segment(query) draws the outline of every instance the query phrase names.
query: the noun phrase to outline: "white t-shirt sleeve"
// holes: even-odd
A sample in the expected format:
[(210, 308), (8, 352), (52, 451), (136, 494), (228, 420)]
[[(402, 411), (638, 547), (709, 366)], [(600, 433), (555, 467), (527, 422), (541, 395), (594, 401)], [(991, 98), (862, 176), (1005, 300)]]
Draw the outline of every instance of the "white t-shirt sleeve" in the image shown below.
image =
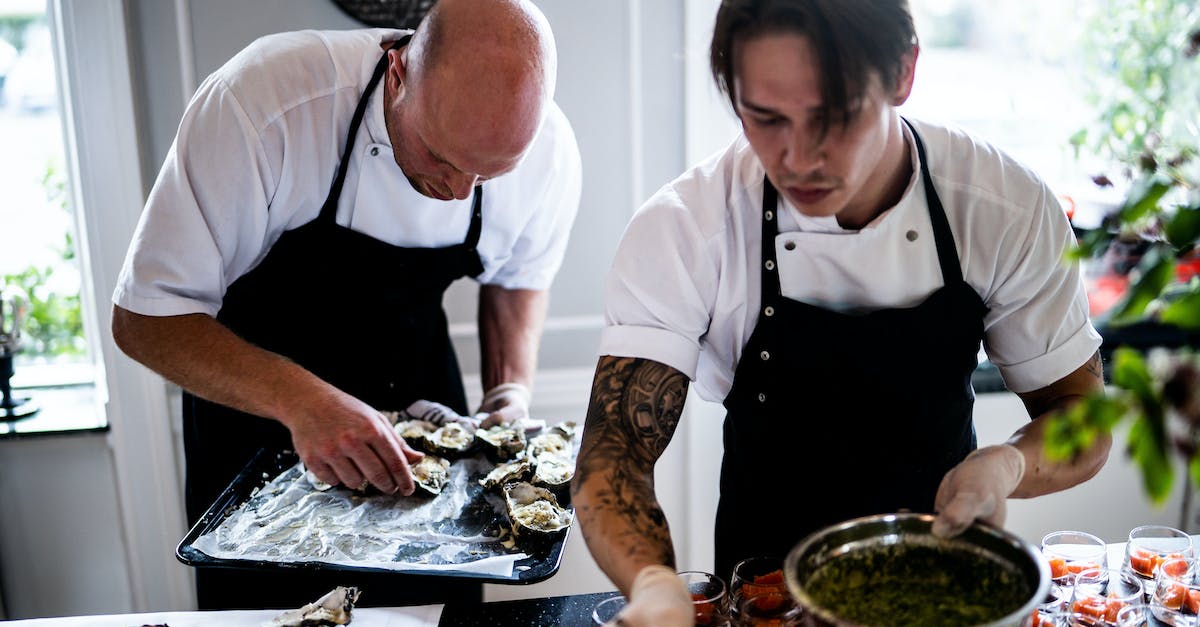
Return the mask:
[(1069, 374), (1083, 364), (1095, 353), (1102, 340), (1088, 317), (1087, 297), (1080, 277), (1078, 264), (1065, 261), (1064, 254), (1076, 242), (1068, 220), (1053, 193), (1042, 184), (1036, 199), (1037, 208), (1026, 213), (1030, 216), (1026, 228), (1009, 231), (1010, 240), (996, 243), (1002, 249), (1009, 249), (998, 264), (994, 291), (985, 298), (990, 311), (985, 318), (985, 349), (991, 362), (996, 365), (1010, 390), (1021, 393), (1041, 388)]
[[(545, 290), (549, 288), (563, 260), (569, 236), (580, 202), (582, 173), (579, 149), (571, 126), (559, 108), (554, 104), (547, 113), (546, 120), (527, 156), (520, 162), (520, 188), (511, 201), (531, 204), (530, 216), (514, 242), (508, 258), (501, 264), (488, 270), (478, 278), (480, 283), (515, 289)], [(484, 229), (488, 229), (488, 215), (484, 213)]]
[(228, 284), (257, 263), (266, 247), (267, 210), (275, 176), (257, 134), (240, 103), (218, 75), (211, 76), (200, 86), (182, 119), (176, 139), (167, 156), (141, 216), (112, 300), (118, 305), (140, 314), (158, 316), (197, 313), (217, 314)]
[(665, 187), (653, 196), (633, 217), (622, 236), (605, 283), (605, 327), (601, 333), (599, 355), (650, 359), (675, 368), (695, 381), (702, 337), (707, 332), (712, 316), (712, 304), (715, 300), (719, 274), (715, 258), (710, 252), (710, 240), (698, 226), (673, 188)]

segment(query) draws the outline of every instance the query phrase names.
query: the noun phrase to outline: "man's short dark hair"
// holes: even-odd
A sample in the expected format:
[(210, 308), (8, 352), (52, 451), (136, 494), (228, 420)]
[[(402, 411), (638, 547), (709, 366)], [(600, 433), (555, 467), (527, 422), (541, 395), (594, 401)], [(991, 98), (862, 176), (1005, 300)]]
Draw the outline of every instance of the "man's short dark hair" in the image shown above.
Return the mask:
[(826, 125), (835, 122), (845, 125), (850, 121), (873, 74), (877, 74), (886, 88), (893, 86), (903, 68), (903, 57), (911, 51), (917, 40), (907, 0), (722, 0), (716, 19), (710, 51), (711, 70), (719, 88), (727, 94), (736, 113), (738, 100), (735, 91), (735, 49), (739, 43), (763, 35), (793, 34), (805, 36), (812, 46), (820, 67), (823, 119)]

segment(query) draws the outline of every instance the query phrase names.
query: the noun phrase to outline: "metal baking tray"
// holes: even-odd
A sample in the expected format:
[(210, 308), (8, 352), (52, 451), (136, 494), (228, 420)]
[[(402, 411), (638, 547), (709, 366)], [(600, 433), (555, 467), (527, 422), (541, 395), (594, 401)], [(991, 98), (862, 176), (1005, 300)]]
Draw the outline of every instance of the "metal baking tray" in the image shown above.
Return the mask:
[[(554, 575), (560, 567), (563, 550), (571, 527), (547, 541), (531, 545), (522, 545), (518, 548), (529, 556), (515, 562), (512, 575), (508, 577), (489, 574), (432, 570), (404, 570), (335, 564), (313, 561), (265, 561), (249, 559), (215, 558), (192, 546), (199, 537), (216, 528), (230, 514), (238, 510), (259, 489), (299, 461), (295, 452), (261, 449), (190, 530), (177, 546), (176, 557), (184, 564), (199, 567), (218, 567), (259, 570), (278, 570), (324, 572), (367, 572), (402, 575), (414, 575), (500, 584), (529, 584), (541, 582)], [(491, 517), (493, 520), (475, 519), (479, 523), (496, 522), (507, 525), (506, 514), (494, 512), (484, 501), (482, 486), (478, 486), (480, 491), (470, 494), (471, 503), (480, 502), (480, 506), (464, 508), (464, 517)], [(574, 515), (573, 506), (562, 504)]]

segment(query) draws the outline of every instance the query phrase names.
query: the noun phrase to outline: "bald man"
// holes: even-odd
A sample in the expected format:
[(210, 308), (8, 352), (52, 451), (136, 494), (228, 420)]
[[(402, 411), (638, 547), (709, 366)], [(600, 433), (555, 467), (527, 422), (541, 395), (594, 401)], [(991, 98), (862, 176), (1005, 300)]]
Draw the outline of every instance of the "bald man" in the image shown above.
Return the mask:
[[(420, 400), (437, 403), (464, 415), (509, 422), (526, 418), (549, 286), (561, 262), (579, 200), (580, 158), (571, 127), (552, 99), (557, 61), (553, 38), (544, 16), (527, 0), (440, 0), (414, 32), (379, 29), (280, 33), (258, 39), (207, 78), (190, 102), (143, 212), (114, 294), (112, 333), (123, 352), (183, 388), (187, 512), (194, 524), (260, 448), (295, 450), (307, 468), (324, 482), (409, 496), (415, 489), (409, 466), (421, 457), (396, 435), (382, 411), (401, 410)], [(292, 576), (200, 568), (197, 574), (200, 609), (299, 606), (340, 584), (361, 586), (366, 605), (395, 605), (480, 599), (480, 585), (427, 585), (423, 579)], [(463, 276), (481, 284), (478, 313), (482, 360), (483, 403), (469, 409), (441, 303), (446, 287)]]

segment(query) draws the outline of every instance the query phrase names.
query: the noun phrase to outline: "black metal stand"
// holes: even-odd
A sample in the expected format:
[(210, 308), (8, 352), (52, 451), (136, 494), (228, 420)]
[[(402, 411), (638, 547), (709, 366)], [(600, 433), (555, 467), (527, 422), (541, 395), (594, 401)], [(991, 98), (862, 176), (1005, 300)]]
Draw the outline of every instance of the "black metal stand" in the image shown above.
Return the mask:
[(12, 393), (10, 380), (14, 373), (12, 353), (0, 352), (0, 421), (12, 421), (31, 416), (40, 410), (30, 398), (14, 398)]

